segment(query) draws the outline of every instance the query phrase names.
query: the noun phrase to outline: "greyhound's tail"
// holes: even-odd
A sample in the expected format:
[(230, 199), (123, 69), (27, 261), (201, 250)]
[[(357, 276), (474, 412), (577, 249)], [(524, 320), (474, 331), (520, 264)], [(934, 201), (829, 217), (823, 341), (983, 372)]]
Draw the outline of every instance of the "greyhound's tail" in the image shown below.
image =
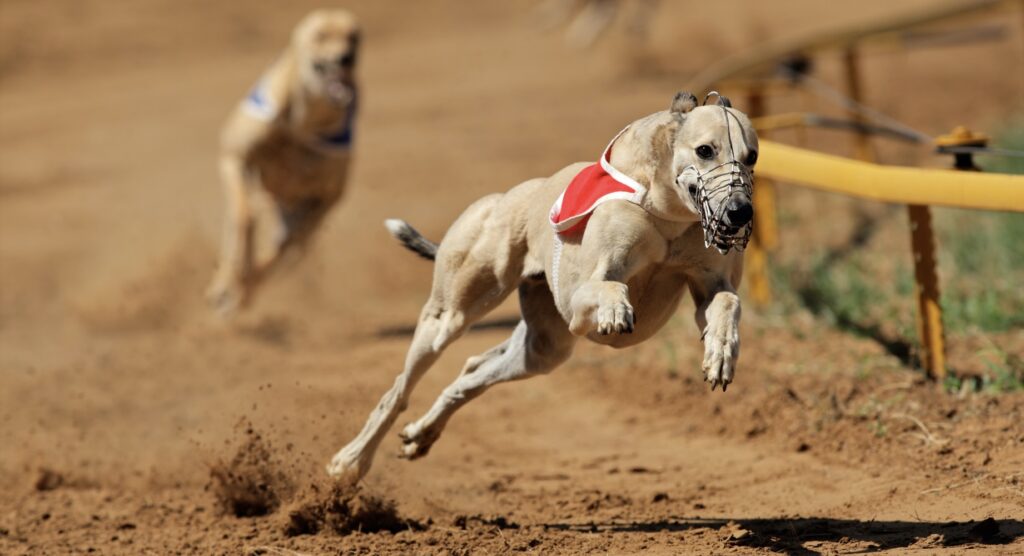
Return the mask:
[(405, 221), (398, 219), (387, 219), (384, 223), (389, 232), (407, 248), (423, 258), (433, 261), (436, 257), (438, 245), (427, 239)]

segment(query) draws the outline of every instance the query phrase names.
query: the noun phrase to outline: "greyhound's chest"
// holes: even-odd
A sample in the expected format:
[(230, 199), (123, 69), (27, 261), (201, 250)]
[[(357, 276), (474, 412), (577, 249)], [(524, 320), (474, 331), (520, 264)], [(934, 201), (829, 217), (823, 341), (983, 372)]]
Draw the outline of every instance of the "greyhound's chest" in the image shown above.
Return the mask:
[(312, 199), (327, 199), (339, 196), (343, 190), (346, 181), (350, 157), (348, 150), (328, 152), (323, 149), (309, 145), (296, 138), (280, 134), (259, 147), (251, 154), (250, 167), (257, 174), (262, 187), (273, 196), (280, 200), (298, 201)]

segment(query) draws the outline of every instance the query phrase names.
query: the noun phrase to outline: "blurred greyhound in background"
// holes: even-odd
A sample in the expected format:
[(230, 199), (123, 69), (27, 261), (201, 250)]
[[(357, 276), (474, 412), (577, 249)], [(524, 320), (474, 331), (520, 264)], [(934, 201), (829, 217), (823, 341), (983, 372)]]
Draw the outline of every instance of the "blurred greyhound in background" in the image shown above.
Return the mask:
[(390, 231), (410, 249), (435, 262), (432, 292), (420, 315), (402, 373), (373, 410), (360, 434), (334, 456), (327, 472), (357, 482), (367, 473), (382, 438), (406, 406), (413, 388), (446, 347), (517, 289), (523, 317), (509, 339), (480, 355), (469, 358), (457, 379), (441, 394), (427, 414), (402, 430), (402, 456), (412, 459), (426, 454), (456, 410), (495, 384), (547, 373), (569, 358), (579, 337), (618, 348), (634, 345), (653, 336), (673, 314), (686, 289), (696, 304), (696, 320), (704, 345), (703, 372), (713, 388), (731, 383), (739, 351), (740, 302), (736, 293), (742, 274), (742, 253), (752, 229), (752, 171), (757, 159), (758, 139), (747, 117), (720, 96), (717, 104), (700, 106), (692, 94), (678, 93), (669, 108), (631, 123), (610, 143), (597, 164), (573, 163), (550, 177), (529, 180), (504, 193), (488, 195), (466, 209), (436, 246), (400, 219), (386, 222)]
[[(280, 262), (286, 253), (303, 247), (344, 192), (350, 163), (354, 121), (358, 102), (358, 87), (354, 76), (361, 34), (355, 16), (344, 10), (316, 10), (305, 17), (294, 29), (290, 44), (231, 115), (222, 132), (219, 168), (226, 196), (226, 217), (219, 266), (206, 294), (209, 302), (221, 315), (228, 315), (247, 304), (256, 288)], [(257, 220), (253, 204), (257, 192), (271, 202), (278, 231), (269, 256), (258, 262), (255, 235)]]

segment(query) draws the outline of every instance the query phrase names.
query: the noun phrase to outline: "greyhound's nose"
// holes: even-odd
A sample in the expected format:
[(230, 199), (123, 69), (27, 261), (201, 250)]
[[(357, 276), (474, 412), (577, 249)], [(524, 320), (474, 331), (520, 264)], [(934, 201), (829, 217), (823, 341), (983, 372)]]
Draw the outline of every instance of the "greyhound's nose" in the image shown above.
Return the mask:
[(355, 53), (350, 51), (338, 58), (337, 62), (339, 66), (346, 68), (350, 68), (354, 66), (356, 58)]
[(738, 228), (743, 226), (750, 222), (753, 216), (753, 209), (750, 201), (746, 196), (736, 195), (729, 199), (726, 206), (726, 219), (730, 225)]

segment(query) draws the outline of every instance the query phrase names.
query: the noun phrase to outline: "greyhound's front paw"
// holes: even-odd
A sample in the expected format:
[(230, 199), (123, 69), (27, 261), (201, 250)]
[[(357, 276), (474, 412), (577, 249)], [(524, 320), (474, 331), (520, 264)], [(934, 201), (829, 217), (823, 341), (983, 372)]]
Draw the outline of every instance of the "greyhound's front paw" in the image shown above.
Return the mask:
[(632, 333), (634, 329), (634, 314), (632, 306), (627, 302), (623, 301), (601, 306), (598, 310), (597, 322), (598, 320), (597, 332), (602, 335), (606, 335), (614, 333), (619, 334), (623, 334)]
[(595, 331), (601, 335), (633, 333), (635, 321), (633, 307), (629, 302), (627, 285), (617, 282), (605, 281), (603, 282), (589, 282), (579, 287), (572, 297), (571, 304), (573, 316), (570, 323), (570, 331), (576, 335), (583, 335)]
[(705, 375), (705, 381), (710, 382), (713, 391), (720, 384), (724, 392), (732, 381), (736, 363), (738, 359), (740, 346), (738, 328), (737, 324), (730, 319), (715, 326), (709, 325), (705, 331), (703, 339), (705, 346), (705, 353), (702, 367)]
[(433, 433), (428, 429), (424, 429), (417, 423), (409, 423), (399, 435), (402, 445), (399, 457), (410, 460), (414, 460), (427, 455), (431, 446), (438, 438), (439, 434)]

